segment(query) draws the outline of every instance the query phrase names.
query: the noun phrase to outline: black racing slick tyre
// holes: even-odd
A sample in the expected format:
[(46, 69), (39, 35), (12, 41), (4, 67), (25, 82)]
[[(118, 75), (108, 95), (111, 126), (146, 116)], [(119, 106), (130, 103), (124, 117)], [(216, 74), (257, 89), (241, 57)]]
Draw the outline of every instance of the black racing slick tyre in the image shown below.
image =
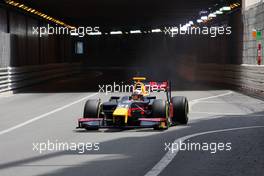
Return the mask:
[(174, 123), (187, 124), (188, 122), (188, 118), (189, 108), (188, 101), (186, 97), (178, 96), (174, 97), (172, 97), (173, 111), (173, 117), (172, 119)]
[(87, 100), (87, 102), (85, 104), (83, 117), (86, 118), (97, 118), (99, 117), (100, 101), (101, 100)]
[[(160, 99), (156, 99), (156, 101), (155, 99), (152, 105), (152, 117), (155, 118), (164, 118), (168, 119), (168, 105), (167, 105), (166, 101)], [(166, 126), (164, 127), (159, 126), (155, 127), (154, 126), (154, 130), (164, 130), (168, 129), (168, 120), (166, 122)]]
[[(99, 118), (100, 108), (100, 100), (87, 100), (87, 103), (86, 101), (84, 109), (84, 113), (83, 117), (86, 118)], [(90, 130), (97, 130), (100, 128), (98, 127), (85, 127), (85, 129), (89, 131)]]

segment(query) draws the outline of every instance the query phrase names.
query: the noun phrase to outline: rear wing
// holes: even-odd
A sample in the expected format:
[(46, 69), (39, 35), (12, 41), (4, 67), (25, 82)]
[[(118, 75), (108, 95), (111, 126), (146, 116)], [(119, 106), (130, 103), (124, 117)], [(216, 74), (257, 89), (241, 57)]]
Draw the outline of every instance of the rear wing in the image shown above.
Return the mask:
[(170, 90), (170, 85), (169, 81), (160, 81), (162, 82), (150, 81), (152, 82), (145, 83), (145, 85), (150, 92), (156, 92), (154, 91), (159, 92), (166, 92)]
[(145, 77), (134, 77), (133, 80), (135, 81), (134, 88), (134, 89), (138, 89), (142, 91), (145, 95), (148, 95), (153, 92), (165, 92), (169, 101), (170, 101), (171, 97), (171, 85), (170, 81), (151, 81), (147, 82)]

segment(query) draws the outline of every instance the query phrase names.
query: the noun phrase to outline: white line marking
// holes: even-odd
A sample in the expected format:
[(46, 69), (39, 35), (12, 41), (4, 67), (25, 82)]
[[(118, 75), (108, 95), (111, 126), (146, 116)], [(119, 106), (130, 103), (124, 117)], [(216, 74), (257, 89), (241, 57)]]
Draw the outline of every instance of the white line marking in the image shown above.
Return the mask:
[[(156, 176), (160, 174), (169, 164), (172, 161), (179, 151), (180, 150), (177, 150), (173, 153), (170, 151), (167, 152), (164, 156), (149, 172), (144, 175), (146, 176)], [(174, 143), (179, 143), (180, 141), (183, 142), (188, 139), (191, 138), (203, 135), (215, 133), (224, 132), (239, 130), (252, 129), (260, 128), (264, 128), (264, 126), (252, 126), (250, 127), (246, 127), (234, 128), (218, 130), (204, 132), (192, 134), (193, 135), (189, 135), (179, 138), (174, 141)]]
[(13, 92), (11, 91), (7, 92), (0, 93), (0, 98), (8, 98), (13, 96)]
[(228, 95), (233, 93), (233, 91), (229, 91), (229, 92), (217, 95), (206, 97), (193, 100), (191, 100), (191, 102), (195, 102), (199, 101), (206, 100), (214, 98), (217, 98)]
[(81, 102), (85, 100), (98, 94), (99, 93), (95, 93), (90, 95), (89, 95), (85, 97), (75, 101), (71, 103), (56, 109), (44, 114), (31, 119), (22, 123), (7, 129), (2, 131), (0, 131), (0, 135), (2, 135), (10, 132), (15, 130), (19, 128), (27, 125), (41, 119), (50, 115), (56, 113), (69, 107), (76, 104)]
[(190, 105), (190, 109), (196, 104), (200, 101), (206, 100), (214, 98), (218, 98), (224, 96), (229, 95), (233, 93), (233, 91), (229, 91), (229, 92), (217, 95), (203, 98), (198, 98), (200, 99), (191, 100), (189, 103)]
[(239, 101), (241, 102), (235, 101), (230, 101), (226, 102), (222, 101), (199, 101), (199, 103), (207, 103), (220, 104), (224, 104), (222, 103), (227, 104), (225, 103), (232, 104), (247, 104), (251, 105), (252, 103), (252, 105), (257, 104), (264, 104), (263, 102), (255, 101), (257, 102), (243, 102)]
[(241, 116), (246, 115), (248, 114), (236, 113), (229, 113), (215, 112), (209, 112), (197, 111), (193, 111), (190, 113), (195, 114), (201, 114), (216, 115), (221, 115), (236, 116)]

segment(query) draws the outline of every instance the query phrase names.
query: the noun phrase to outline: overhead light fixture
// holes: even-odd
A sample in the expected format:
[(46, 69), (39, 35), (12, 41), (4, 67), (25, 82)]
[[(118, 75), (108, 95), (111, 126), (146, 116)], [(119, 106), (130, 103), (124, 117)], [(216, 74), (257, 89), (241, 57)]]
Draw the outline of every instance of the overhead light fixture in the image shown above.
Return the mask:
[(209, 18), (207, 16), (203, 16), (202, 15), (201, 20), (207, 20)]
[(215, 18), (216, 16), (216, 14), (212, 13), (211, 13), (207, 16), (210, 18)]
[(202, 23), (204, 21), (200, 19), (199, 20), (198, 18), (197, 23)]
[(122, 34), (122, 31), (114, 31), (110, 32), (111, 35), (115, 35)]
[(225, 6), (221, 8), (220, 11), (230, 11), (231, 9), (231, 7), (229, 6)]
[(162, 32), (161, 29), (154, 29), (150, 31), (153, 33), (157, 33)]
[[(91, 36), (98, 35), (102, 35), (102, 33), (100, 32), (90, 32), (92, 33), (88, 33), (88, 35), (93, 35)], [(106, 33), (105, 33), (106, 35), (108, 34)]]
[(219, 11), (214, 12), (218, 15), (224, 14), (223, 13), (223, 12), (218, 10)]
[(138, 34), (142, 32), (139, 30), (134, 30), (129, 32), (132, 34)]
[(59, 25), (64, 26), (68, 28), (76, 28), (74, 27), (69, 25), (59, 20), (49, 16), (41, 12), (37, 11), (37, 10), (27, 6), (24, 4), (16, 2), (12, 0), (5, 0), (6, 5), (7, 4), (23, 10), (27, 13), (31, 13), (31, 14), (39, 16), (39, 17), (52, 22)]

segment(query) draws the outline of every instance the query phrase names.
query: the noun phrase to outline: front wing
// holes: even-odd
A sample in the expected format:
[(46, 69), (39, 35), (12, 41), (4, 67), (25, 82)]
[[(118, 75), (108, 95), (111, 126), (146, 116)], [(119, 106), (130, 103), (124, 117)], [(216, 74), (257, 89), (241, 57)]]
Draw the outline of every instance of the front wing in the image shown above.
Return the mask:
[(120, 128), (124, 129), (145, 128), (149, 128), (162, 127), (166, 127), (167, 119), (165, 118), (139, 118), (140, 124), (139, 126), (132, 126), (128, 125), (116, 126), (108, 126), (104, 124), (106, 124), (105, 119), (101, 118), (80, 118), (78, 121), (78, 126), (77, 128), (93, 129), (104, 128)]

